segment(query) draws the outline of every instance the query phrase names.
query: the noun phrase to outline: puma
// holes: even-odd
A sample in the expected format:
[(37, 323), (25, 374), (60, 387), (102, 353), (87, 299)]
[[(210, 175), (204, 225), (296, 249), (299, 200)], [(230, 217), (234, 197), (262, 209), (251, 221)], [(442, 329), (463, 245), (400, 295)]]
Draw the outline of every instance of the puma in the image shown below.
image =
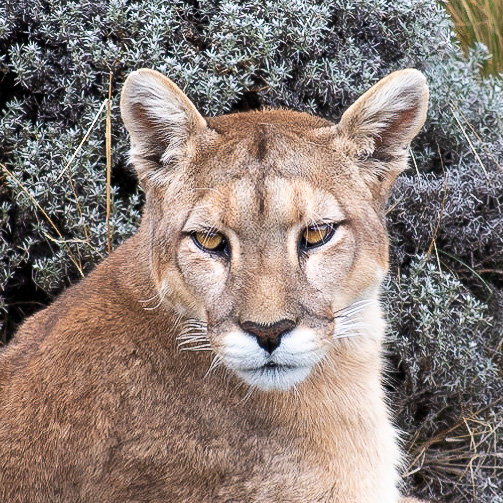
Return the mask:
[(263, 110), (204, 119), (180, 89), (167, 78), (153, 70), (133, 71), (124, 85), (121, 102), (122, 117), (131, 137), (131, 158), (147, 197), (140, 229), (80, 283), (68, 289), (51, 306), (28, 319), (0, 356), (0, 501), (6, 502), (264, 502), (399, 503), (401, 453), (381, 387), (384, 324), (379, 303), (379, 287), (388, 267), (388, 243), (384, 214), (387, 196), (397, 175), (406, 167), (409, 144), (424, 123), (429, 95), (423, 74), (411, 68), (393, 73), (371, 88), (346, 111), (338, 124), (303, 113), (284, 110)]

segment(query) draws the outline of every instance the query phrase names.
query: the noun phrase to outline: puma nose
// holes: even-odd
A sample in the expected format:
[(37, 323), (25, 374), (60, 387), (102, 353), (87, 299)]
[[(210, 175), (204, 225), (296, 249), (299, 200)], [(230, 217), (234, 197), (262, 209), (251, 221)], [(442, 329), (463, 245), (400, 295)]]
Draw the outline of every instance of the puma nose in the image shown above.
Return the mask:
[(271, 354), (280, 344), (282, 336), (289, 331), (296, 327), (296, 323), (291, 320), (285, 319), (270, 325), (261, 325), (251, 321), (247, 321), (240, 323), (241, 328), (245, 331), (255, 336), (260, 347), (261, 347)]

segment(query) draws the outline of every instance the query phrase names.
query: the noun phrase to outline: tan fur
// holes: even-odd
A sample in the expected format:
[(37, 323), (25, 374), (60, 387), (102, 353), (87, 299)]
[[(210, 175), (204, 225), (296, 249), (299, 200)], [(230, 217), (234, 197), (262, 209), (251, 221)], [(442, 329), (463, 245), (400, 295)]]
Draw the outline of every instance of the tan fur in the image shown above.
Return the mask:
[[(23, 325), (11, 344), (0, 353), (0, 502), (265, 502), (398, 503), (400, 453), (381, 389), (381, 347), (384, 330), (378, 299), (379, 286), (386, 271), (388, 248), (383, 208), (394, 178), (405, 168), (408, 144), (424, 122), (428, 98), (424, 77), (414, 69), (397, 72), (383, 80), (350, 107), (339, 124), (291, 111), (254, 112), (203, 119), (185, 95), (168, 79), (151, 70), (141, 70), (128, 77), (122, 96), (122, 114), (132, 139), (132, 158), (147, 195), (141, 228), (85, 279)], [(270, 356), (239, 325), (247, 321), (262, 327), (287, 319), (296, 324)], [(305, 227), (325, 222), (340, 224), (329, 242), (299, 254), (299, 240)], [(190, 233), (211, 228), (225, 235), (230, 245), (230, 257), (200, 250)], [(274, 370), (262, 364), (268, 358), (281, 366)]]

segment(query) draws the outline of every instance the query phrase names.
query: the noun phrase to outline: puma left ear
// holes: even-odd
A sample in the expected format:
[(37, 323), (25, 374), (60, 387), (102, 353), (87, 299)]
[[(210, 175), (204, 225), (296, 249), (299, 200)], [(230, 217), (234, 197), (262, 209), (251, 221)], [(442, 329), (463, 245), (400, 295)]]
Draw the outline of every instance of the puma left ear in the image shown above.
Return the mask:
[(343, 115), (337, 127), (338, 134), (350, 140), (352, 153), (356, 158), (362, 177), (370, 187), (375, 197), (386, 197), (389, 190), (397, 175), (405, 169), (409, 144), (424, 124), (427, 111), (429, 95), (425, 77), (416, 69), (405, 69), (391, 74), (380, 81), (358, 99)]
[(131, 159), (141, 181), (149, 180), (155, 183), (161, 182), (167, 171), (190, 154), (191, 141), (196, 134), (206, 129), (206, 122), (186, 95), (169, 79), (157, 71), (146, 69), (141, 69), (131, 73), (126, 80), (121, 97), (121, 114), (126, 127), (131, 137)]

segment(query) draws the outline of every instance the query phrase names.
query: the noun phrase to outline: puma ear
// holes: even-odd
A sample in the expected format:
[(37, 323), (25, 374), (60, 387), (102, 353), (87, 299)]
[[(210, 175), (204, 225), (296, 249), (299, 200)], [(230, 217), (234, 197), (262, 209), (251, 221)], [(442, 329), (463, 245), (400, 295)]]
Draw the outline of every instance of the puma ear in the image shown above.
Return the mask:
[(183, 92), (169, 79), (157, 71), (146, 69), (141, 69), (131, 73), (126, 80), (121, 94), (121, 114), (126, 127), (131, 137), (131, 159), (138, 173), (140, 180), (148, 179), (155, 183), (161, 181), (168, 168), (180, 161), (186, 156), (190, 155), (191, 139), (194, 135), (206, 128), (206, 122)]
[(424, 124), (427, 111), (429, 95), (425, 77), (416, 69), (405, 69), (391, 74), (380, 81), (358, 99), (343, 115), (337, 127), (338, 134), (350, 140), (351, 149), (356, 157), (361, 174), (370, 187), (375, 196), (386, 196), (397, 175), (406, 168), (409, 144)]

